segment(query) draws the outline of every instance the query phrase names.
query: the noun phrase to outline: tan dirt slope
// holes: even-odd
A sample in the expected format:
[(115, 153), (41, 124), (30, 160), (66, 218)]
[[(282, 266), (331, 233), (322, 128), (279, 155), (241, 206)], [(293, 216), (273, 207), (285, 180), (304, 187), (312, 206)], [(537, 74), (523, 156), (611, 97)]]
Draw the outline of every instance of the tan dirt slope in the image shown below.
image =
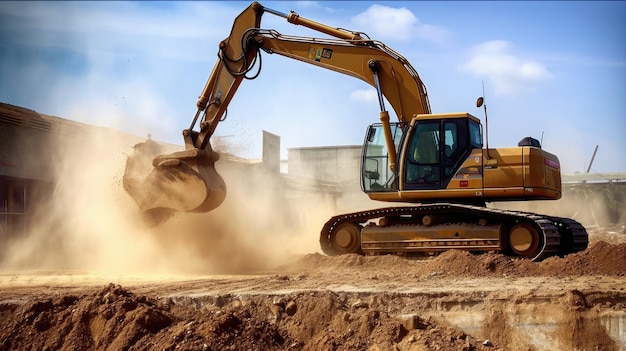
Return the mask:
[(539, 262), (515, 259), (492, 253), (478, 255), (452, 250), (430, 259), (410, 259), (394, 256), (365, 257), (353, 255), (330, 257), (315, 253), (293, 257), (290, 263), (272, 270), (245, 275), (187, 276), (100, 276), (73, 272), (0, 274), (0, 350), (624, 350), (626, 342), (623, 325), (626, 321), (626, 243), (619, 234), (612, 242), (593, 240), (586, 251), (560, 258), (556, 257)]

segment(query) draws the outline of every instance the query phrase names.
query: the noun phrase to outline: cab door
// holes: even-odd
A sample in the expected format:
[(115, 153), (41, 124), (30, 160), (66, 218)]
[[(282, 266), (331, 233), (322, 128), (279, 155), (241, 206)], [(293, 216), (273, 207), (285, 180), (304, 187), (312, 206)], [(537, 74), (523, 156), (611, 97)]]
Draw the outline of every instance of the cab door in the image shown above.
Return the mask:
[(408, 138), (410, 138), (407, 151), (404, 155), (404, 190), (413, 190), (445, 189), (460, 166), (470, 153), (468, 123), (468, 119), (438, 119), (426, 120), (417, 122)]

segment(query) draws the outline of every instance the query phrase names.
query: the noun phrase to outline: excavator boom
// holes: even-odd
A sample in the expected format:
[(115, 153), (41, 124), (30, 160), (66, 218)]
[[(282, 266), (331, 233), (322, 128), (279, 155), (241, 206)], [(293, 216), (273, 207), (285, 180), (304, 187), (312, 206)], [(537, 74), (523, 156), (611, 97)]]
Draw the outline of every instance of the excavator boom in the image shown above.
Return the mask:
[[(236, 17), (229, 36), (219, 44), (218, 59), (196, 104), (197, 111), (188, 129), (183, 130), (184, 151), (167, 154), (162, 154), (155, 145), (137, 145), (128, 160), (124, 180), (124, 187), (143, 211), (163, 208), (184, 212), (207, 212), (220, 205), (226, 195), (226, 184), (215, 170), (214, 164), (220, 156), (211, 149), (210, 139), (223, 117), (230, 102), (243, 80), (255, 78), (259, 72), (250, 76), (262, 52), (280, 55), (331, 70), (360, 79), (377, 88), (380, 106), (380, 118), (385, 130), (387, 146), (391, 152), (396, 152), (389, 122), (389, 115), (385, 108), (383, 96), (390, 103), (403, 127), (407, 126), (411, 119), (417, 115), (431, 113), (425, 87), (416, 71), (405, 58), (379, 41), (370, 40), (365, 34), (335, 28), (304, 18), (293, 12), (287, 14), (263, 7), (259, 2), (254, 2)], [(330, 36), (330, 38), (305, 37), (282, 35), (274, 30), (260, 29), (261, 19), (264, 12), (282, 17), (294, 25), (300, 25)], [(389, 167), (396, 168), (393, 161)]]

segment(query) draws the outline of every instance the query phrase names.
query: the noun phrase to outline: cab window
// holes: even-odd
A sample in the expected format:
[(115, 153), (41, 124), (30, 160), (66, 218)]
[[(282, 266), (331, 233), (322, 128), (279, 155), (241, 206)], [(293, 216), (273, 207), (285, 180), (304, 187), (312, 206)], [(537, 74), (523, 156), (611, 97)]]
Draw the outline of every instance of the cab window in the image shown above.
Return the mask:
[(406, 159), (408, 160), (406, 167), (406, 178), (407, 183), (428, 184), (434, 184), (440, 182), (440, 173), (439, 169), (440, 159), (440, 152), (439, 148), (440, 142), (439, 125), (439, 121), (434, 121), (430, 122), (421, 122), (416, 125), (408, 151)]
[(465, 158), (468, 151), (468, 134), (467, 119), (453, 119), (451, 120), (444, 121), (443, 125), (445, 138), (444, 141), (444, 150), (443, 163), (444, 177), (448, 178), (452, 176)]
[(482, 148), (483, 144), (481, 125), (474, 121), (469, 120), (469, 126), (470, 144), (475, 148)]
[[(363, 191), (368, 192), (393, 191), (397, 186), (394, 174), (390, 169), (389, 151), (386, 144), (383, 127), (381, 124), (373, 124), (368, 128), (364, 145), (364, 151), (361, 163), (361, 185)], [(391, 132), (397, 149), (403, 137), (404, 132), (398, 123), (390, 123)]]

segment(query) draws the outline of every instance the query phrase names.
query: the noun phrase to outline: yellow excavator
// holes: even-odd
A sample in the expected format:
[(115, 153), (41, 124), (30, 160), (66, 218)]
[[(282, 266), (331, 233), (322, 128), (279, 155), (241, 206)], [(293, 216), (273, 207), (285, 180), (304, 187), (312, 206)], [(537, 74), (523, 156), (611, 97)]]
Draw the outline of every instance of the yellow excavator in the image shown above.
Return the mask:
[[(543, 150), (535, 138), (524, 138), (517, 147), (495, 148), (483, 147), (482, 125), (478, 118), (468, 113), (431, 113), (426, 89), (417, 72), (405, 58), (381, 42), (371, 39), (364, 33), (335, 28), (301, 17), (293, 11), (286, 14), (253, 2), (235, 19), (229, 36), (219, 44), (218, 59), (197, 102), (197, 111), (188, 129), (183, 130), (185, 150), (161, 155), (156, 143), (150, 141), (136, 145), (127, 162), (123, 185), (142, 211), (207, 212), (219, 206), (226, 196), (226, 185), (213, 166), (220, 156), (211, 148), (210, 139), (222, 119), (233, 96), (244, 79), (254, 78), (259, 72), (252, 72), (263, 53), (280, 55), (361, 79), (375, 88), (378, 94), (380, 123), (372, 124), (366, 131), (361, 160), (361, 187), (370, 199), (407, 204), (333, 216), (321, 229), (320, 248), (328, 255), (393, 253), (401, 255), (420, 252), (432, 254), (451, 249), (461, 249), (477, 252), (494, 251), (535, 260), (585, 250), (588, 244), (588, 234), (581, 224), (571, 219), (524, 212), (489, 208), (485, 203), (497, 201), (552, 200), (561, 198), (560, 164), (557, 156)], [(328, 36), (323, 38), (284, 35), (274, 30), (260, 29), (261, 17), (266, 13), (285, 18), (291, 24), (303, 26)], [(391, 122), (385, 101), (392, 106), (398, 121)], [(476, 106), (481, 108), (483, 101), (480, 97)]]

